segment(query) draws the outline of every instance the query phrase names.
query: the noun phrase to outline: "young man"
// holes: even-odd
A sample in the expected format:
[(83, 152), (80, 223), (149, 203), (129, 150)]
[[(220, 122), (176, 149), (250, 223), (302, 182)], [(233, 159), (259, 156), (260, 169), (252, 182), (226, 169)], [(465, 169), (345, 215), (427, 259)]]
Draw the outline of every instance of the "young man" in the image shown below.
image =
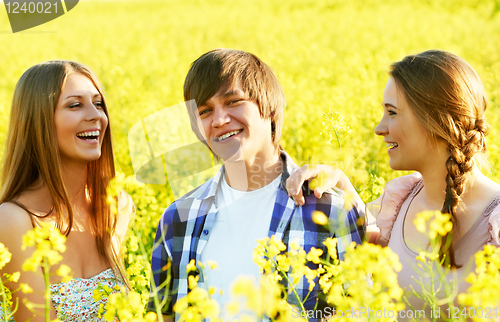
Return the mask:
[[(342, 258), (346, 248), (352, 241), (360, 243), (364, 236), (363, 228), (358, 226), (361, 209), (351, 206), (347, 208), (342, 197), (334, 192), (325, 193), (320, 200), (306, 190), (305, 205), (297, 206), (289, 196), (286, 187), (286, 180), (297, 167), (279, 145), (282, 129), (285, 97), (277, 78), (268, 66), (255, 56), (247, 52), (224, 49), (217, 49), (204, 54), (194, 62), (185, 80), (184, 95), (191, 118), (191, 126), (198, 137), (224, 164), (213, 178), (171, 204), (164, 213), (159, 224), (152, 259), (155, 286), (160, 288), (160, 300), (168, 295), (170, 301), (162, 313), (173, 316), (172, 305), (188, 293), (186, 266), (192, 259), (203, 262), (213, 260), (217, 262), (218, 269), (204, 271), (200, 276), (200, 282), (223, 290), (223, 294), (218, 299), (221, 308), (229, 300), (231, 283), (240, 275), (259, 276), (259, 269), (252, 259), (252, 253), (258, 239), (275, 235), (287, 245), (296, 240), (307, 252), (313, 247), (322, 249), (327, 252), (323, 242), (327, 237), (336, 237), (338, 256)], [(324, 212), (330, 219), (330, 230), (316, 224), (312, 220), (312, 213), (316, 210)], [(306, 309), (313, 309), (316, 304), (318, 288), (317, 284), (305, 305)], [(309, 293), (307, 281), (302, 281), (297, 291), (303, 299)], [(171, 274), (170, 284), (162, 287), (169, 278), (167, 270), (170, 266)]]

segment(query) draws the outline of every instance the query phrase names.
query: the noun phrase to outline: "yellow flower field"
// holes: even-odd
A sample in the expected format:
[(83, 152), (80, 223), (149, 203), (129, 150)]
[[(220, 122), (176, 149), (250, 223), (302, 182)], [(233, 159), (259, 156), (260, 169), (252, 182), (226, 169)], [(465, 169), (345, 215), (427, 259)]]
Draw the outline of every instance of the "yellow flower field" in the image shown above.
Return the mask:
[[(433, 48), (448, 50), (459, 55), (474, 67), (482, 79), (491, 103), (486, 114), (492, 128), (487, 138), (491, 178), (500, 183), (500, 31), (500, 0), (417, 0), (411, 1), (389, 0), (210, 0), (105, 1), (81, 0), (73, 10), (54, 20), (29, 30), (12, 34), (5, 9), (0, 6), (0, 44), (2, 61), (0, 68), (0, 144), (4, 146), (11, 100), (15, 84), (24, 71), (38, 62), (56, 59), (76, 60), (87, 65), (97, 74), (106, 91), (117, 164), (121, 172), (119, 183), (131, 196), (137, 207), (135, 222), (127, 240), (126, 266), (134, 287), (144, 304), (149, 293), (149, 259), (158, 221), (163, 211), (180, 191), (188, 192), (194, 183), (173, 186), (167, 183), (154, 184), (137, 182), (129, 142), (136, 142), (134, 148), (149, 152), (146, 141), (130, 141), (129, 133), (136, 124), (149, 124), (147, 116), (183, 102), (182, 89), (184, 78), (192, 61), (208, 50), (221, 47), (240, 49), (255, 53), (275, 71), (288, 98), (281, 144), (297, 163), (327, 163), (343, 168), (364, 200), (371, 201), (381, 193), (384, 182), (404, 174), (390, 170), (385, 143), (372, 132), (382, 115), (381, 102), (390, 64), (406, 55)], [(156, 119), (158, 126), (150, 128), (149, 139), (185, 142), (191, 128), (183, 126), (174, 118)], [(343, 135), (339, 140), (331, 138), (329, 121), (344, 122)]]

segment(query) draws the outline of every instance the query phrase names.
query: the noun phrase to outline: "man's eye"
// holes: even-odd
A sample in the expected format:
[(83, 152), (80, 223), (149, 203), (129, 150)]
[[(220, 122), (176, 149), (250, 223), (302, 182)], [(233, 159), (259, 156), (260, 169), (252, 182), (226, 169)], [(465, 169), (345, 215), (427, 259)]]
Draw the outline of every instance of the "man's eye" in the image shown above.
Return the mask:
[(242, 101), (242, 99), (234, 99), (229, 101), (228, 100), (228, 105), (233, 105), (238, 103)]
[(210, 109), (203, 109), (201, 110), (200, 110), (199, 114), (200, 116), (209, 112), (210, 112)]

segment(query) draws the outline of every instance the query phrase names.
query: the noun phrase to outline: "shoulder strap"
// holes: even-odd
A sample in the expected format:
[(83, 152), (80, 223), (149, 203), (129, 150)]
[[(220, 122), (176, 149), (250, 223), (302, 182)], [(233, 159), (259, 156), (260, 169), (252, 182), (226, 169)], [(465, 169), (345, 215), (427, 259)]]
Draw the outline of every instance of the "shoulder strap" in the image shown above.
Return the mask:
[(483, 216), (488, 217), (492, 212), (500, 203), (500, 193), (498, 193), (493, 199), (490, 203), (486, 208), (484, 212), (483, 211)]

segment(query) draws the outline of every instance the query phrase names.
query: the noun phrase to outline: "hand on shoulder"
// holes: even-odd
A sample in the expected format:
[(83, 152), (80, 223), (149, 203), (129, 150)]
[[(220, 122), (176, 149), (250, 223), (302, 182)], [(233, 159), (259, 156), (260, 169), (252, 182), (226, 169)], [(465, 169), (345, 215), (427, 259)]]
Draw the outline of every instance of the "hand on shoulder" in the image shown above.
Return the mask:
[(118, 212), (117, 214), (116, 235), (118, 238), (120, 245), (121, 245), (130, 225), (133, 221), (135, 215), (136, 209), (135, 205), (132, 199), (128, 193), (122, 190), (118, 197), (118, 203), (117, 208)]
[(359, 199), (359, 196), (347, 177), (342, 170), (325, 165), (304, 165), (291, 174), (287, 180), (286, 184), (286, 188), (290, 197), (292, 197), (297, 205), (302, 205), (306, 202), (301, 188), (305, 181), (310, 181), (310, 187), (314, 189), (314, 195), (319, 199), (328, 189), (337, 188), (354, 197), (354, 199)]

